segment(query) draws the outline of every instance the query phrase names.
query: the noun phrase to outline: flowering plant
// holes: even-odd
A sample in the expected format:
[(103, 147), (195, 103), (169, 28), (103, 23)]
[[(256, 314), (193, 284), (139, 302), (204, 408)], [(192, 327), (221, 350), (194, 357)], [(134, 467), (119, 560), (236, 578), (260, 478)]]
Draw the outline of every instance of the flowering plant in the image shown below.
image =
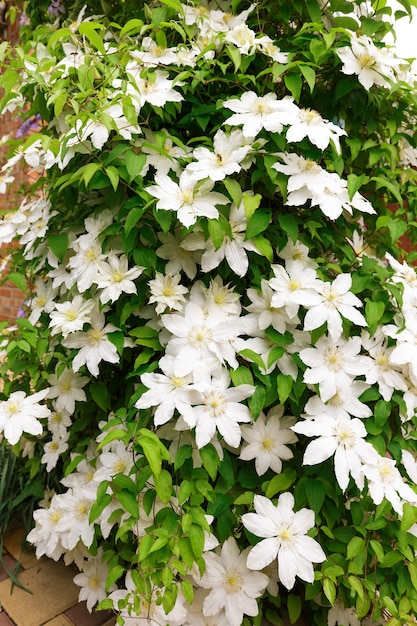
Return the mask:
[(29, 1), (22, 46), (1, 45), (1, 109), (42, 121), (38, 130), (11, 143), (10, 157), (2, 169), (6, 186), (16, 165), (23, 164), (38, 176), (16, 210), (0, 217), (0, 242), (13, 244), (11, 278), (25, 293), (25, 315), (4, 335), (0, 419), (3, 444), (26, 458), (27, 496), (46, 489), (28, 536), (38, 554), (75, 563), (81, 572), (74, 579), (88, 608), (114, 608), (121, 624), (177, 625), (295, 623), (307, 615), (310, 624), (412, 624), (417, 610), (417, 421), (417, 279), (412, 252), (405, 261), (401, 237), (415, 242), (417, 106), (415, 79), (408, 64), (382, 41), (392, 27), (380, 3), (306, 2), (282, 3), (274, 16), (269, 1), (208, 4), (166, 0), (137, 7), (135, 2), (74, 6), (69, 15), (59, 1), (48, 7)]

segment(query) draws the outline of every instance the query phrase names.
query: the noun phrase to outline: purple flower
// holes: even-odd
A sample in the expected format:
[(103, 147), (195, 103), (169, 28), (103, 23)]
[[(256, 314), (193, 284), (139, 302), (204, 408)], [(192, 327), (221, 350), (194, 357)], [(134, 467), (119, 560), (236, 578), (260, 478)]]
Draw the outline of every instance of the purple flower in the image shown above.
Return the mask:
[(52, 17), (61, 17), (59, 16), (65, 14), (65, 8), (60, 4), (60, 0), (53, 0), (52, 2), (47, 9), (48, 14)]
[(29, 132), (37, 127), (41, 118), (40, 114), (36, 114), (36, 115), (23, 122), (20, 126), (16, 132), (15, 137), (19, 138), (27, 134), (29, 134)]

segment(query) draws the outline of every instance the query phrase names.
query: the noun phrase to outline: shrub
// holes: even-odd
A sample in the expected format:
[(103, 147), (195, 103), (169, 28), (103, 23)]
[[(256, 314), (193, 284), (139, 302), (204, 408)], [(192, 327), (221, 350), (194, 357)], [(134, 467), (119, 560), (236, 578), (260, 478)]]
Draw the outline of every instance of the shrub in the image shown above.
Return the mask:
[(3, 63), (1, 111), (15, 111), (39, 126), (12, 144), (4, 175), (21, 162), (38, 176), (17, 210), (1, 217), (0, 241), (13, 246), (11, 276), (25, 293), (25, 314), (4, 334), (3, 389), (0, 416), (3, 445), (25, 458), (26, 496), (39, 495), (40, 484), (48, 490), (28, 536), (38, 554), (75, 563), (81, 572), (74, 578), (88, 607), (115, 608), (121, 623), (171, 624), (280, 624), (307, 616), (310, 624), (412, 624), (417, 607), (416, 515), (417, 283), (412, 251), (405, 260), (403, 241), (415, 242), (416, 184), (416, 91), (409, 65), (382, 41), (391, 28), (389, 9), (377, 3), (315, 2), (184, 4), (177, 0), (146, 4), (132, 2), (65, 7), (29, 2), (20, 46), (0, 45)]

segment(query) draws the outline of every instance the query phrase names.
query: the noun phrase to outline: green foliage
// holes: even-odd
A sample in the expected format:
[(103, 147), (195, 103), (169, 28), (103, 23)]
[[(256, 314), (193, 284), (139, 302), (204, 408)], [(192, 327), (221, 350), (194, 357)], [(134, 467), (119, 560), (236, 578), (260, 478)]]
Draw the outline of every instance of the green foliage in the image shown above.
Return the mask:
[[(195, 14), (178, 0), (144, 3), (110, 0), (67, 3), (58, 16), (48, 13), (49, 2), (27, 1), (24, 8), (31, 24), (22, 27), (22, 46), (1, 45), (0, 110), (17, 110), (26, 119), (43, 121), (9, 151), (39, 175), (21, 206), (1, 220), (2, 244), (22, 243), (12, 249), (9, 279), (22, 291), (26, 316), (2, 331), (2, 407), (19, 391), (29, 398), (40, 391), (51, 414), (40, 415), (41, 433), (25, 424), (16, 445), (1, 444), (1, 536), (14, 511), (27, 516), (47, 486), (56, 489), (53, 502), (63, 502), (80, 483), (89, 495), (81, 508), (86, 526), (78, 539), (107, 570), (106, 598), (99, 605), (138, 614), (151, 602), (166, 614), (183, 602), (193, 603), (215, 542), (248, 551), (261, 540), (244, 527), (244, 515), (256, 508), (257, 495), (279, 503), (281, 494), (293, 493), (297, 513), (308, 508), (315, 521), (307, 533), (324, 549), (326, 560), (314, 565), (314, 580), (300, 579), (292, 590), (271, 574), (271, 585), (258, 596), (259, 616), (242, 617), (242, 624), (295, 623), (306, 614), (312, 625), (322, 626), (337, 606), (379, 624), (384, 611), (391, 613), (390, 624), (409, 624), (417, 612), (416, 499), (411, 498), (414, 474), (402, 452), (416, 456), (415, 355), (391, 357), (415, 315), (415, 255), (402, 249), (417, 244), (417, 210), (415, 161), (417, 105), (415, 79), (402, 72), (398, 63), (366, 66), (365, 76), (344, 66), (343, 53), (358, 40), (382, 50), (391, 10), (379, 1), (362, 13), (357, 2), (258, 1), (255, 8), (236, 0), (226, 15), (213, 7)], [(360, 345), (348, 376), (325, 396), (330, 377), (313, 377), (311, 360), (324, 343)], [(343, 446), (347, 432), (325, 430), (335, 417), (349, 424), (360, 421), (365, 447), (354, 466), (317, 448)], [(395, 466), (400, 481), (376, 494), (369, 464), (382, 462), (379, 481)], [(249, 458), (250, 428), (279, 424), (279, 434), (265, 435), (257, 454)], [(191, 302), (201, 319), (185, 354), (184, 311)], [(218, 421), (219, 391), (234, 405), (234, 429)], [(282, 106), (270, 119), (265, 99), (238, 117), (251, 93)], [(241, 11), (249, 31), (247, 45), (228, 31)], [(109, 597), (116, 583), (132, 592), (116, 607)], [(291, 298), (310, 271), (316, 280), (297, 300)], [(267, 451), (279, 442), (279, 460), (262, 467)], [(288, 155), (304, 159), (305, 169), (293, 175)], [(68, 397), (67, 371), (78, 377), (74, 398)], [(343, 295), (325, 292), (345, 280)], [(322, 420), (326, 435), (308, 432)], [(324, 171), (329, 186), (315, 193)], [(42, 544), (38, 523), (29, 537)], [(302, 110), (304, 123), (286, 120)], [(415, 2), (399, 2), (409, 15)], [(63, 444), (54, 458), (48, 446)], [(223, 152), (222, 140), (238, 142)], [(70, 552), (68, 537), (57, 549)], [(339, 399), (352, 383), (352, 397)], [(205, 323), (217, 317), (207, 336)], [(285, 272), (288, 290), (278, 285)], [(301, 275), (291, 272), (303, 261)], [(277, 529), (277, 543), (287, 538)], [(194, 184), (185, 182), (194, 170)]]

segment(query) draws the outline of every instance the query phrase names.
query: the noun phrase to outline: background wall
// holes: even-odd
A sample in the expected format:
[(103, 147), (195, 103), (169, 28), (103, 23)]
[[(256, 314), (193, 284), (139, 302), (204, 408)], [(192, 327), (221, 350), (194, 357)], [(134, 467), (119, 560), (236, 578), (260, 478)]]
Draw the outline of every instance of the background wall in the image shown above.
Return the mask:
[[(0, 249), (0, 321), (7, 320), (13, 321), (19, 308), (22, 303), (24, 296), (21, 291), (8, 281), (3, 284), (1, 284), (7, 273), (7, 253), (9, 246), (2, 246)], [(11, 210), (20, 204), (21, 200), (18, 194), (19, 189), (26, 184), (27, 179), (27, 175), (23, 168), (16, 167), (13, 173), (15, 180), (13, 184), (9, 185), (6, 194), (0, 194), (0, 214), (2, 215), (6, 212)], [(13, 138), (21, 124), (21, 120), (16, 118), (12, 113), (8, 113), (0, 117), (0, 170), (6, 161), (9, 149), (3, 142), (7, 138)], [(7, 40), (13, 43), (17, 42), (19, 38), (19, 23), (12, 25), (8, 25), (4, 30), (0, 24), (0, 41)], [(0, 181), (2, 174), (0, 171)]]

